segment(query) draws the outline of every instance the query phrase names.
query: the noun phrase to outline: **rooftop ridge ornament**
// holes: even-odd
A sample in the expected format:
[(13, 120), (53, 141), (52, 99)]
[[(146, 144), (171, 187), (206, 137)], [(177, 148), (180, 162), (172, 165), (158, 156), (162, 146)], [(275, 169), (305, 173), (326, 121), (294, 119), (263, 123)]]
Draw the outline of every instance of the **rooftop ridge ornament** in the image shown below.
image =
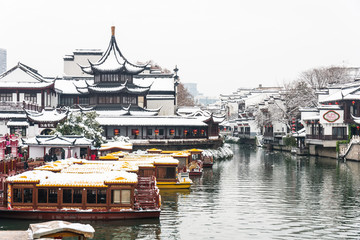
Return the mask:
[(111, 32), (112, 36), (115, 36), (115, 26), (111, 26)]

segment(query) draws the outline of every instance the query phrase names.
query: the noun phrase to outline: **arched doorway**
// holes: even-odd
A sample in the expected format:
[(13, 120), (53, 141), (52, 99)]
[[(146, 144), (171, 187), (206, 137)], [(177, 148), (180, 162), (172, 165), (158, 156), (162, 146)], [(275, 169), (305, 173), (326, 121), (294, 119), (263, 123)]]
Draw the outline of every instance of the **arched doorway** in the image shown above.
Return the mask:
[[(49, 150), (49, 155), (50, 155), (52, 160), (66, 159), (65, 158), (65, 150), (63, 148), (59, 147), (54, 147), (50, 149)], [(55, 157), (56, 155), (56, 159)]]
[(51, 129), (45, 129), (41, 131), (40, 135), (50, 135), (53, 130)]

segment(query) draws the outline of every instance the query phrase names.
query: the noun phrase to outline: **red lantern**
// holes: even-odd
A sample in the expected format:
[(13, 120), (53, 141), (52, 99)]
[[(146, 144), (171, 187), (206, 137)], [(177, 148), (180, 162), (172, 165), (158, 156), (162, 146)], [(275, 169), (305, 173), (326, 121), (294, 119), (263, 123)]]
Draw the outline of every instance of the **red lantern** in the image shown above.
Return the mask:
[(139, 135), (139, 130), (137, 128), (135, 131), (135, 135)]
[(154, 133), (155, 131), (155, 135), (158, 135), (159, 134), (159, 130), (157, 129), (155, 129)]
[(185, 136), (188, 132), (188, 130), (185, 129), (184, 132)]
[(197, 129), (194, 129), (193, 132), (194, 135), (198, 134), (197, 133)]
[(329, 103), (329, 105), (332, 105), (332, 103)]
[(170, 135), (174, 135), (175, 131), (174, 129), (170, 129)]
[(358, 131), (360, 128), (360, 126), (357, 126)]
[(355, 101), (352, 101), (353, 106), (355, 103)]
[(338, 105), (338, 102), (335, 102), (336, 105)]
[(203, 128), (201, 131), (202, 136), (205, 132), (205, 130)]

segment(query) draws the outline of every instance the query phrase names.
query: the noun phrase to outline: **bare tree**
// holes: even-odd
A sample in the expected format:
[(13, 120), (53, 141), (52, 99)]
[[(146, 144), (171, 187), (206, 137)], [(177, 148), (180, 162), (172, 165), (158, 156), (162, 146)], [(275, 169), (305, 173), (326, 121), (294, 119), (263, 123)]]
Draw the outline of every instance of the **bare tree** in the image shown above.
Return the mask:
[(350, 82), (352, 78), (349, 73), (351, 69), (345, 67), (333, 66), (329, 66), (331, 67), (327, 67), (315, 68), (305, 71), (300, 74), (300, 76), (299, 80), (308, 83), (312, 88), (316, 89), (320, 89), (325, 87), (330, 84), (334, 84)]
[(177, 85), (177, 105), (180, 106), (193, 106), (195, 105), (194, 98), (188, 91), (184, 86), (182, 83), (179, 83), (178, 87)]

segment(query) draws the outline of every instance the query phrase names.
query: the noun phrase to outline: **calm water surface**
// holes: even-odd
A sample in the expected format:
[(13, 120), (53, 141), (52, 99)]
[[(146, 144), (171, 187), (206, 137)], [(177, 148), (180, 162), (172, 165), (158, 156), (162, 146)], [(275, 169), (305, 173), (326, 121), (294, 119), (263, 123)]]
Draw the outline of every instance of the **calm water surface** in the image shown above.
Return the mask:
[[(185, 191), (161, 191), (162, 199), (162, 212), (159, 220), (115, 221), (107, 222), (82, 222), (92, 224), (96, 230), (95, 239), (360, 239), (360, 163), (350, 162), (342, 163), (334, 159), (292, 156), (286, 153), (272, 152), (246, 145), (232, 145), (235, 156), (231, 159), (216, 162), (213, 169), (206, 169), (202, 177), (193, 178), (194, 184), (191, 190)], [(0, 229), (27, 229), (29, 221), (12, 221), (0, 219)]]

